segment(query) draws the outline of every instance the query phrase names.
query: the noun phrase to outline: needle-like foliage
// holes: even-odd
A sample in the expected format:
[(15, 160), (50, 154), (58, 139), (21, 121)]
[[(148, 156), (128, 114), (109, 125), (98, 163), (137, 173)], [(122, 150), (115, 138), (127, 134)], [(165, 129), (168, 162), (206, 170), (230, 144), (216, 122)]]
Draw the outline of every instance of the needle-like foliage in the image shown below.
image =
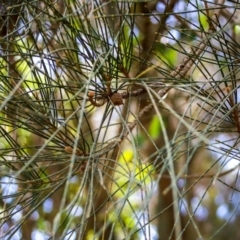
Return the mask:
[(235, 240), (238, 236), (238, 229), (233, 226), (239, 219), (239, 208), (238, 153), (240, 128), (239, 105), (239, 12), (239, 2), (219, 0), (215, 2), (199, 1), (171, 1), (56, 0), (30, 0), (0, 1), (0, 208), (0, 239), (183, 239), (229, 239), (229, 233)]

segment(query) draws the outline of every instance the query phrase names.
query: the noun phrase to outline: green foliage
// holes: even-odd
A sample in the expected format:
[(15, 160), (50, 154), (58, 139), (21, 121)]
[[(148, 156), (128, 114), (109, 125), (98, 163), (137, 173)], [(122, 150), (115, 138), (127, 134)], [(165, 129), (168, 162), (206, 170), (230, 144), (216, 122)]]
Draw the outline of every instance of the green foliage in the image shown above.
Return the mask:
[(161, 127), (160, 122), (157, 116), (153, 116), (153, 117), (150, 123), (149, 130), (149, 134), (153, 140), (157, 139), (159, 135), (160, 133), (161, 135)]
[[(219, 1), (215, 3), (188, 1), (62, 1), (31, 1), (19, 0), (0, 2), (0, 186), (0, 230), (0, 239), (31, 239), (38, 229), (42, 238), (59, 239), (152, 239), (157, 236), (161, 239), (201, 239), (210, 238), (227, 239), (218, 232), (230, 233), (236, 238), (238, 231), (232, 229), (232, 222), (238, 222), (239, 202), (238, 159), (240, 125), (239, 120), (239, 81), (238, 6), (235, 2)], [(228, 162), (237, 161), (237, 167), (227, 168)], [(45, 204), (54, 205), (48, 209)]]

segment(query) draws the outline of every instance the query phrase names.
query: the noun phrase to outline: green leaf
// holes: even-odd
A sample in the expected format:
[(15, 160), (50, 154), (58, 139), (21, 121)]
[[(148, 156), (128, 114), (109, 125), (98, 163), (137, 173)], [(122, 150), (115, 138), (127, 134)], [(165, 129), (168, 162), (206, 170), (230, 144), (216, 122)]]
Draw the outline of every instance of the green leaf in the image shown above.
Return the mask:
[(152, 118), (149, 128), (149, 134), (152, 138), (153, 140), (157, 139), (161, 131), (161, 127), (160, 122), (157, 116), (156, 115)]

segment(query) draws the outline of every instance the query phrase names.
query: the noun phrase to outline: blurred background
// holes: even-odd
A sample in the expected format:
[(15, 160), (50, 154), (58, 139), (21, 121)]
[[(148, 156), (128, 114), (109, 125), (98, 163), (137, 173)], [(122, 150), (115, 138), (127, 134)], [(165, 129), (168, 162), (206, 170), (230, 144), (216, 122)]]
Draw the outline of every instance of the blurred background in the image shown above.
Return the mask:
[(5, 0), (0, 2), (0, 239), (65, 239), (109, 239), (113, 240), (132, 239), (156, 240), (161, 239), (219, 239), (240, 239), (240, 231), (238, 225), (240, 218), (239, 203), (239, 136), (240, 132), (239, 101), (240, 27), (239, 20), (240, 6), (238, 1), (197, 1), (171, 0), (159, 1), (53, 0)]

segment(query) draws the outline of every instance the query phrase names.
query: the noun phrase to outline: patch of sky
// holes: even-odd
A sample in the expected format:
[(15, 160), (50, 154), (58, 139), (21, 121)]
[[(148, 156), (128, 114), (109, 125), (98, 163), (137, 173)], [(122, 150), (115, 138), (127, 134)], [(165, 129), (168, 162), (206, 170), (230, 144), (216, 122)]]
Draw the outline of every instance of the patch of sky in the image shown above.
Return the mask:
[(215, 203), (219, 206), (223, 204), (225, 200), (222, 194), (218, 194), (215, 198)]
[(231, 212), (228, 205), (224, 203), (225, 204), (220, 205), (218, 208), (217, 207), (216, 214), (218, 217), (219, 218), (223, 220), (229, 220), (229, 219), (231, 216)]
[(16, 206), (15, 206), (12, 212), (11, 211), (12, 216), (11, 218), (14, 223), (16, 223), (20, 221), (23, 215), (22, 212), (21, 207), (22, 206), (18, 205)]
[(34, 229), (31, 235), (31, 239), (34, 240), (46, 240), (50, 239), (50, 236), (49, 236), (43, 232), (39, 230), (35, 229), (35, 231)]
[(208, 200), (210, 198), (209, 195), (209, 194), (206, 190), (205, 186), (201, 185), (199, 185), (199, 187), (198, 185), (195, 193), (196, 195), (199, 199), (203, 198), (201, 197), (204, 196), (204, 200)]
[(18, 24), (19, 22), (18, 26), (17, 31), (19, 35), (21, 35), (25, 33), (27, 29), (26, 28), (28, 27), (26, 23), (23, 22), (21, 18), (20, 17)]
[[(51, 53), (44, 49), (43, 52), (43, 53), (33, 56), (32, 58), (34, 65), (35, 68), (42, 70), (44, 70), (45, 75), (42, 75), (43, 77), (47, 75), (48, 76), (49, 76), (53, 79), (57, 78), (56, 77), (56, 73), (55, 72), (57, 68), (56, 69), (56, 64), (54, 59), (51, 58)], [(59, 75), (61, 75), (62, 71), (62, 70), (59, 69)], [(41, 76), (41, 71), (40, 74)]]
[(30, 215), (31, 220), (37, 221), (39, 219), (39, 215), (38, 211), (34, 211), (31, 215), (31, 217)]
[(194, 196), (191, 200), (192, 211), (194, 212), (194, 216), (200, 221), (202, 221), (206, 220), (209, 214), (209, 213), (206, 207), (204, 207), (201, 203), (199, 198), (195, 197)]
[[(174, 12), (174, 13), (178, 14), (178, 16), (185, 18), (189, 20), (191, 24), (190, 27), (193, 29), (195, 29), (198, 28), (193, 25), (199, 26), (198, 16), (197, 13), (197, 9), (196, 4), (198, 3), (192, 4), (185, 1), (178, 1), (176, 5), (175, 5), (173, 10)], [(200, 1), (198, 4), (199, 5), (201, 5)]]
[[(136, 25), (135, 27), (134, 25), (133, 32), (136, 37), (139, 37), (140, 33), (139, 29)], [(131, 30), (129, 30), (129, 34), (131, 34)]]
[(230, 222), (234, 222), (236, 219), (236, 212), (230, 209), (228, 205), (224, 203), (225, 204), (223, 204), (217, 208), (216, 214), (218, 217), (219, 218), (226, 221)]
[[(238, 149), (234, 154), (234, 150), (235, 149), (231, 150), (231, 154), (227, 154), (231, 148), (231, 147), (235, 146), (236, 142), (235, 138), (231, 135), (223, 134), (218, 134), (210, 140), (210, 146), (212, 146), (212, 150), (211, 153), (214, 158), (218, 160), (222, 170), (228, 170), (233, 168), (239, 165), (239, 159), (240, 155)], [(232, 172), (228, 174), (235, 174), (237, 170), (237, 168), (236, 167), (236, 171), (232, 171)]]
[(157, 13), (155, 12), (152, 13), (154, 14), (150, 16), (150, 21), (154, 24), (158, 24), (160, 21), (160, 16), (155, 14)]
[[(138, 215), (138, 227), (142, 229), (141, 230), (139, 233), (140, 240), (156, 240), (158, 239), (158, 235), (156, 227), (150, 223), (148, 223), (149, 221), (149, 216), (147, 212), (141, 213), (143, 212), (140, 212), (136, 215)], [(146, 224), (147, 223), (149, 224)]]
[(181, 199), (180, 201), (179, 199), (179, 207), (181, 215), (186, 216), (188, 212), (187, 210), (188, 206), (187, 205), (187, 201), (185, 199)]
[(170, 27), (174, 27), (173, 28), (176, 26), (177, 20), (176, 22), (176, 17), (172, 15), (171, 15), (167, 18), (166, 23), (166, 25)]
[(66, 236), (64, 236), (63, 240), (75, 240), (77, 236), (76, 232), (72, 230), (68, 230), (68, 233), (67, 231)]
[(177, 185), (179, 188), (184, 188), (185, 184), (186, 184), (186, 180), (182, 178), (180, 178), (179, 180), (178, 178)]
[(78, 177), (76, 176), (74, 176), (70, 179), (70, 183), (76, 183), (78, 181)]
[(83, 63), (84, 63), (84, 64), (89, 66), (89, 70), (91, 70), (93, 63), (91, 58), (90, 60), (90, 56), (94, 56), (95, 55), (91, 47), (90, 46), (86, 46), (85, 42), (87, 42), (87, 39), (83, 36), (80, 37), (82, 38), (77, 38), (76, 40), (79, 50), (79, 55), (78, 53), (79, 61)]
[(76, 205), (74, 206), (69, 206), (68, 208), (70, 215), (75, 216), (73, 217), (78, 217), (82, 215), (83, 211), (82, 207)]
[[(234, 215), (239, 214), (240, 214), (240, 208), (239, 210), (240, 202), (240, 193), (236, 191), (235, 191), (233, 192), (231, 193), (233, 194), (229, 194), (228, 197), (229, 209), (230, 207), (232, 214), (234, 211)], [(239, 184), (235, 183), (235, 184), (239, 186)]]
[(156, 10), (160, 13), (164, 13), (165, 9), (165, 4), (159, 1), (156, 6)]
[(18, 240), (22, 239), (22, 234), (20, 230), (18, 230), (12, 234), (11, 233), (10, 231), (9, 234), (5, 235), (0, 238), (2, 240)]
[(167, 36), (162, 37), (161, 39), (161, 43), (165, 44), (169, 44), (171, 45), (176, 44), (178, 39), (180, 38), (180, 34), (179, 31), (175, 30), (176, 29), (171, 29), (167, 35)]
[(46, 199), (43, 203), (43, 209), (45, 213), (49, 213), (52, 212), (53, 206), (53, 200), (50, 198)]
[[(184, 1), (179, 1), (174, 5), (173, 12), (175, 13), (179, 16), (185, 18), (186, 18), (186, 11), (188, 11), (188, 9), (190, 6), (188, 5), (191, 5), (186, 3), (188, 2)], [(196, 13), (195, 14), (196, 16)]]
[[(1, 227), (1, 231), (0, 232), (4, 233), (8, 231), (10, 227), (8, 223), (7, 224), (6, 222), (2, 224)], [(0, 237), (0, 239), (1, 239), (1, 238)]]
[(3, 177), (2, 176), (1, 181), (2, 197), (4, 202), (8, 204), (10, 204), (14, 199), (14, 198), (10, 196), (16, 193), (17, 193), (18, 186), (15, 179), (11, 178), (6, 176), (7, 177)]
[[(143, 184), (142, 188), (140, 189), (130, 196), (130, 198), (129, 198), (131, 202), (135, 202), (137, 203), (141, 200), (139, 199), (143, 199), (147, 202), (149, 202), (149, 200), (158, 195), (158, 187), (157, 182), (152, 182), (146, 185)], [(146, 191), (142, 191), (143, 188)]]

